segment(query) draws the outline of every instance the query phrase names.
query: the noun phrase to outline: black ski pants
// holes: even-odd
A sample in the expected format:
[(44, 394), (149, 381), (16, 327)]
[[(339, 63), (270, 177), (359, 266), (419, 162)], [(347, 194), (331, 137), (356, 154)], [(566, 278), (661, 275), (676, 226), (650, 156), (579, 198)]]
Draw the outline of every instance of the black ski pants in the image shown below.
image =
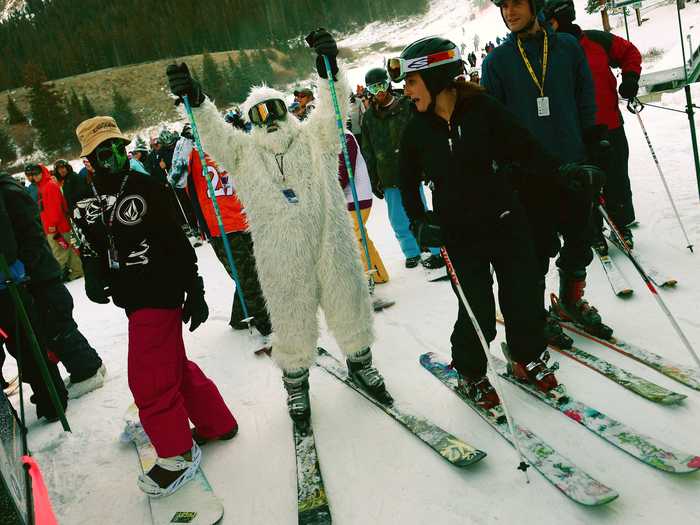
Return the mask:
[[(539, 309), (541, 298), (537, 284), (539, 275), (529, 227), (521, 210), (512, 210), (511, 214), (497, 221), (489, 236), (468, 244), (456, 240), (445, 243), (447, 250), (467, 300), (488, 343), (492, 342), (496, 335), (495, 303), (491, 270), (492, 264), (498, 281), (499, 305), (505, 321), (507, 342), (514, 360), (529, 362), (540, 355), (545, 349), (543, 317)], [(486, 374), (487, 362), (481, 343), (466, 310), (458, 296), (459, 306), (458, 317), (451, 336), (453, 365), (466, 378), (477, 378)], [(458, 293), (453, 283), (453, 290)]]
[[(269, 335), (272, 331), (271, 323), (264, 296), (258, 280), (252, 238), (249, 232), (230, 232), (227, 236), (247, 307), (249, 315), (253, 317), (252, 324), (262, 335)], [(219, 237), (214, 237), (211, 242), (217, 256), (229, 274), (233, 279), (225, 251), (223, 240)], [(243, 309), (237, 293), (234, 293), (230, 322), (232, 326), (238, 323), (244, 318)]]
[(75, 383), (82, 381), (94, 375), (102, 364), (102, 360), (80, 331), (73, 317), (73, 309), (74, 305), (72, 297), (64, 284), (56, 279), (55, 281), (31, 283), (29, 290), (35, 302), (39, 318), (47, 338), (48, 349), (54, 352), (69, 373), (71, 381)]
[[(635, 221), (635, 213), (632, 198), (632, 193), (628, 170), (629, 148), (623, 125), (613, 130), (609, 130), (608, 138), (611, 145), (611, 153), (607, 166), (602, 166), (606, 173), (606, 181), (603, 192), (606, 203), (606, 210), (614, 223), (619, 227), (624, 227)], [(596, 210), (593, 221), (597, 234), (601, 231), (603, 224), (603, 217)]]
[[(8, 291), (0, 291), (0, 326), (8, 336), (5, 345), (6, 349), (16, 360), (21, 361), (22, 380), (31, 386), (33, 392), (32, 401), (36, 404), (38, 413), (51, 414), (55, 412), (51, 402), (47, 386), (42, 377), (38, 363), (31, 348), (28, 337), (20, 323), (14, 303)], [(42, 354), (43, 359), (61, 402), (65, 407), (67, 403), (67, 391), (56, 364), (52, 363), (46, 356), (48, 348), (44, 329), (38, 314), (34, 300), (23, 286), (18, 288), (20, 296), (30, 321), (34, 329)]]

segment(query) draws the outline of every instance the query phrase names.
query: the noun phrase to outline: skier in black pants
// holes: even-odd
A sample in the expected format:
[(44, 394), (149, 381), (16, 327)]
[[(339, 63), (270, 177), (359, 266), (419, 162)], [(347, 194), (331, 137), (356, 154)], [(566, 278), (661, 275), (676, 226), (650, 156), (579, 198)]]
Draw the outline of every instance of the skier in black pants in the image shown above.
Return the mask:
[[(493, 162), (516, 162), (533, 169), (541, 178), (570, 192), (591, 191), (603, 174), (595, 167), (574, 164), (560, 165), (559, 160), (547, 153), (534, 138), (496, 99), (487, 95), (481, 87), (455, 78), (462, 73), (463, 67), (456, 45), (447, 39), (432, 37), (417, 41), (405, 48), (398, 59), (390, 59), (387, 68), (393, 80), (398, 81), (405, 77), (405, 93), (413, 102), (417, 111), (405, 131), (400, 152), (402, 198), (416, 236), (421, 245), (445, 245), (466, 296), (488, 341), (495, 339), (495, 312), (490, 265), (494, 267), (499, 283), (499, 301), (506, 323), (506, 335), (510, 349), (514, 374), (545, 392), (557, 386), (557, 380), (547, 365), (538, 284), (538, 270), (527, 221), (521, 206), (503, 174), (494, 172)], [(465, 309), (460, 303), (458, 318), (451, 336), (453, 363), (460, 375), (459, 387), (473, 400), (488, 410), (499, 404), (498, 397), (486, 376), (486, 357)], [(417, 189), (422, 178), (432, 183), (434, 212), (425, 212)]]

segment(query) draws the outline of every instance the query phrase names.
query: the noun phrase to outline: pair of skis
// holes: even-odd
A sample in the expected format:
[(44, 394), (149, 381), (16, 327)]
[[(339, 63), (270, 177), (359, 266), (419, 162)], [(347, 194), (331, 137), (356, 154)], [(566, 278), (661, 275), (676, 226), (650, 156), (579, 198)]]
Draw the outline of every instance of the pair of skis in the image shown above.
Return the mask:
[[(627, 279), (613, 259), (609, 254), (603, 254), (594, 249), (594, 251), (600, 261), (607, 279), (614, 293), (619, 297), (628, 297), (633, 294), (633, 289)], [(655, 266), (648, 263), (638, 252), (634, 252), (634, 255), (637, 260), (646, 270), (649, 277), (657, 287), (671, 288), (676, 286), (677, 280), (669, 277)], [(607, 238), (616, 248), (621, 249), (616, 238), (612, 235)]]
[[(506, 363), (496, 358), (497, 371), (501, 377), (515, 384), (549, 406), (559, 411), (618, 448), (650, 466), (669, 473), (688, 473), (700, 469), (700, 457), (677, 450), (657, 440), (639, 432), (568, 395), (558, 400), (545, 395), (529, 384), (520, 382), (507, 372)], [(617, 492), (596, 480), (557, 452), (529, 429), (517, 423), (518, 442), (527, 460), (551, 483), (570, 498), (580, 504), (592, 506), (608, 503), (618, 497)], [(514, 443), (506, 422), (495, 419), (490, 412), (482, 409), (458, 390), (458, 372), (452, 368), (446, 360), (433, 353), (425, 353), (420, 358), (421, 364), (472, 408), (509, 442)]]

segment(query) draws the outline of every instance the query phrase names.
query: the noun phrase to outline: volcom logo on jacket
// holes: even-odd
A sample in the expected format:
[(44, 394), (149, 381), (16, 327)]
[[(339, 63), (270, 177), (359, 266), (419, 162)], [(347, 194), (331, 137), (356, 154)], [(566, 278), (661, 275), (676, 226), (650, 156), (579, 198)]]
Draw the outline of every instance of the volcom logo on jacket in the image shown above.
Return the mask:
[(138, 224), (142, 221), (147, 209), (147, 207), (145, 199), (139, 195), (133, 194), (125, 197), (117, 206), (116, 215), (117, 220), (122, 224), (126, 226), (133, 226)]

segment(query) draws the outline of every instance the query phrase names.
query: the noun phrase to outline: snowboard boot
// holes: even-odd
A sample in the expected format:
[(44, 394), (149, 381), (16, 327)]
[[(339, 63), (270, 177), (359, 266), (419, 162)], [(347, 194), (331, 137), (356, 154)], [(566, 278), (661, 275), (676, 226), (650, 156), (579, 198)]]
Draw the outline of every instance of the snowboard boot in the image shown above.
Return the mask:
[(193, 443), (192, 449), (181, 455), (164, 458), (157, 457), (154, 466), (146, 473), (139, 475), (137, 483), (139, 488), (151, 498), (157, 498), (169, 496), (194, 478), (201, 462), (201, 450), (197, 444)]
[(105, 381), (105, 377), (107, 372), (104, 364), (102, 364), (98, 370), (91, 376), (79, 382), (73, 382), (71, 379), (66, 385), (69, 399), (76, 399), (92, 391), (102, 387)]
[(405, 259), (405, 267), (408, 268), (414, 268), (418, 266), (418, 265), (421, 261), (421, 257), (419, 254), (418, 256), (410, 257)]
[(545, 350), (540, 356), (529, 362), (517, 361), (511, 358), (504, 346), (504, 351), (508, 361), (508, 372), (519, 381), (529, 383), (533, 386), (540, 392), (561, 402), (565, 402), (567, 399), (563, 385), (559, 385), (554, 373), (558, 368), (558, 364), (554, 363), (551, 367), (546, 366), (550, 358), (549, 352)]
[(350, 379), (358, 386), (382, 404), (389, 405), (393, 404), (393, 399), (386, 388), (383, 378), (372, 364), (372, 356), (371, 349), (368, 347), (356, 353), (348, 356), (346, 362)]
[(193, 440), (197, 445), (201, 446), (214, 441), (227, 441), (231, 439), (237, 435), (238, 429), (238, 424), (236, 423), (233, 428), (233, 429), (225, 433), (215, 437), (207, 437), (203, 436), (198, 432), (196, 428), (191, 428), (191, 433)]
[(602, 339), (610, 339), (613, 333), (612, 329), (603, 323), (601, 317), (596, 308), (590, 305), (583, 297), (586, 284), (586, 270), (567, 272), (560, 269), (560, 292), (558, 300), (553, 294), (552, 301), (551, 312), (561, 320), (572, 322), (581, 327), (587, 332)]
[(289, 414), (294, 423), (301, 429), (305, 429), (309, 426), (310, 418), (310, 412), (309, 385), (308, 381), (309, 375), (309, 370), (305, 368), (292, 371), (283, 371), (283, 383), (288, 395), (287, 399), (287, 403)]
[(573, 339), (564, 333), (562, 328), (558, 321), (547, 312), (545, 317), (544, 334), (545, 341), (548, 346), (552, 346), (563, 349), (570, 349), (573, 345)]

